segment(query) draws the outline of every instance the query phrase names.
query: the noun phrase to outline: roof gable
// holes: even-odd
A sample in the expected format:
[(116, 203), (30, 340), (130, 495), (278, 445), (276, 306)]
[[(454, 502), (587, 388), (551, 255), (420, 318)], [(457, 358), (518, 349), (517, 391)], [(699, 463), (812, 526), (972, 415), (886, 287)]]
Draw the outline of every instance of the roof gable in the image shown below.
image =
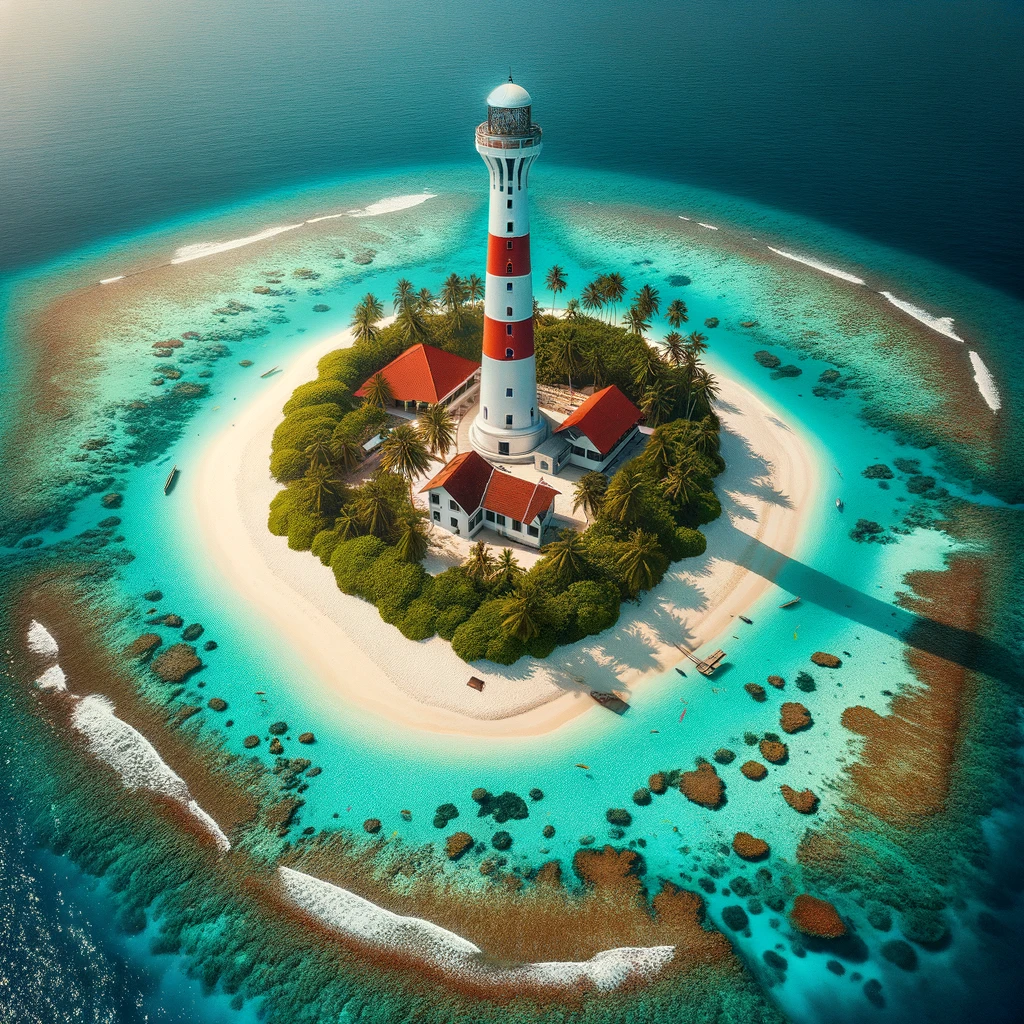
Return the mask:
[[(389, 383), (395, 400), (436, 403), (452, 392), (478, 369), (480, 364), (452, 353), (420, 343), (405, 350), (379, 371)], [(364, 397), (371, 380), (366, 380), (356, 393), (356, 397)]]
[(476, 452), (472, 450), (456, 456), (434, 477), (421, 489), (420, 493), (443, 487), (458, 503), (464, 510), (471, 513), (479, 507), (492, 472), (492, 466)]
[(559, 492), (541, 482), (533, 483), (500, 471), (494, 471), (490, 479), (482, 503), (486, 510), (501, 514), (520, 522), (529, 524), (539, 515), (547, 510)]
[(556, 433), (574, 426), (591, 441), (602, 456), (609, 454), (624, 434), (643, 419), (643, 414), (616, 386), (611, 385), (592, 395), (555, 429)]

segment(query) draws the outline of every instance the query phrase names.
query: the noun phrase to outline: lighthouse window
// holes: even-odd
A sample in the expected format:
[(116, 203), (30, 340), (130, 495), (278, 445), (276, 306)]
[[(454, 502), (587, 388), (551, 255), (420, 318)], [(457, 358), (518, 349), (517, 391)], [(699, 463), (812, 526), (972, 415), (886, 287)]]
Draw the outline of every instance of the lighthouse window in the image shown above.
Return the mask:
[(513, 426), (513, 414), (507, 414), (505, 418), (505, 426)]
[(488, 410), (486, 406), (485, 407), (484, 405), (483, 410), (484, 420), (488, 419)]
[(514, 245), (514, 244), (513, 240), (509, 239), (511, 240), (507, 240), (506, 246), (508, 250), (512, 250)]
[(508, 199), (507, 202), (507, 209), (512, 209), (512, 199)]
[(506, 388), (506, 397), (510, 398), (513, 397), (514, 393), (514, 389), (512, 388)]
[(511, 292), (513, 289), (513, 283), (509, 280), (506, 287), (508, 292)]
[(506, 315), (511, 316), (513, 313), (513, 307), (507, 305), (506, 310)]
[(507, 222), (507, 232), (511, 233), (513, 230), (513, 222), (509, 221), (511, 222)]
[(511, 261), (507, 263), (506, 270), (507, 274), (512, 274), (513, 272), (513, 265)]
[(513, 332), (513, 324), (506, 324), (506, 332), (508, 336), (512, 336)]
[(514, 350), (511, 348), (506, 348), (505, 355), (506, 359), (510, 359), (514, 357)]

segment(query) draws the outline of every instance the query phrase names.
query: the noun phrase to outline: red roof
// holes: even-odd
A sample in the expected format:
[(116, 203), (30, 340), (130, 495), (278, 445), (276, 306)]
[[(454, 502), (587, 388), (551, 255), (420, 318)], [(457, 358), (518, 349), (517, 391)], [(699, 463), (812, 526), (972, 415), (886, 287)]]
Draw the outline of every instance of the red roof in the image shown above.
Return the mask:
[(481, 507), (523, 523), (529, 524), (548, 509), (559, 492), (540, 482), (534, 483), (496, 469), (474, 450), (457, 456), (421, 489), (420, 493), (443, 487), (468, 514)]
[[(405, 350), (380, 371), (388, 382), (395, 400), (436, 403), (456, 389), (480, 367), (479, 363), (428, 345), (418, 344)], [(370, 382), (368, 379), (356, 393), (356, 397), (363, 397)]]
[(591, 441), (602, 456), (609, 454), (624, 434), (643, 419), (643, 413), (613, 384), (592, 395), (556, 428), (555, 433), (574, 426)]

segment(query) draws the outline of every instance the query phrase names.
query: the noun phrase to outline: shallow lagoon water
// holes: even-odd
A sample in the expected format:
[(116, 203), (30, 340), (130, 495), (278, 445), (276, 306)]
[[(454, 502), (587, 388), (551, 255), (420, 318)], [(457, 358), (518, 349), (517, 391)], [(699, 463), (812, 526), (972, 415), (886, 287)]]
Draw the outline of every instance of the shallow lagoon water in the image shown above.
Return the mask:
[[(643, 837), (649, 874), (674, 879), (741, 828), (768, 839), (774, 856), (792, 859), (801, 829), (763, 791), (784, 781), (822, 796), (821, 817), (834, 810), (832, 784), (857, 747), (838, 723), (842, 708), (857, 702), (885, 712), (889, 692), (912, 681), (899, 637), (910, 618), (892, 604), (906, 571), (939, 568), (953, 542), (934, 530), (916, 530), (887, 546), (856, 544), (847, 536), (855, 517), (896, 525), (914, 500), (899, 479), (886, 491), (859, 474), (867, 464), (917, 456), (928, 473), (940, 454), (909, 449), (862, 420), (863, 400), (857, 389), (824, 401), (810, 391), (829, 364), (789, 350), (786, 325), (765, 324), (752, 339), (734, 324), (753, 315), (766, 271), (711, 246), (679, 256), (679, 239), (663, 236), (655, 246), (647, 223), (632, 236), (620, 200), (692, 212), (700, 202), (727, 232), (743, 215), (774, 235), (793, 230), (789, 245), (811, 245), (833, 265), (870, 267), (870, 245), (854, 261), (849, 237), (836, 239), (836, 257), (823, 248), (823, 228), (801, 236), (793, 220), (719, 198), (640, 181), (588, 174), (584, 193), (595, 206), (592, 231), (574, 204), (572, 217), (560, 218), (557, 200), (573, 196), (581, 176), (551, 172), (535, 186), (543, 196), (535, 223), (537, 277), (554, 261), (567, 268), (572, 294), (598, 269), (624, 268), (631, 291), (646, 280), (687, 300), (693, 329), (711, 315), (723, 321), (710, 335), (709, 365), (753, 389), (814, 447), (822, 482), (819, 507), (808, 516), (805, 536), (771, 592), (722, 640), (730, 665), (710, 684), (692, 672), (683, 680), (673, 670), (639, 687), (623, 720), (596, 709), (545, 738), (495, 743), (415, 734), (333, 701), (301, 661), (211, 573), (191, 535), (189, 469), (215, 431), (230, 427), (232, 410), (260, 390), (259, 373), (346, 324), (352, 304), (369, 289), (385, 297), (400, 274), (435, 289), (447, 272), (474, 273), (483, 253), (482, 208), (472, 197), (481, 177), (475, 169), (430, 169), (414, 177), (439, 198), (390, 216), (398, 226), (369, 268), (345, 267), (322, 295), (264, 300), (285, 308), (289, 323), (266, 324), (267, 334), (242, 342), (214, 366), (211, 391), (166, 455), (124, 473), (121, 533), (135, 558), (111, 584), (111, 597), (142, 610), (139, 594), (156, 586), (164, 592), (160, 607), (201, 623), (220, 646), (182, 701), (215, 695), (227, 698), (236, 727), (221, 731), (227, 747), (240, 753), (242, 737), (280, 718), (318, 735), (310, 751), (289, 744), (288, 754), (310, 753), (325, 772), (306, 791), (300, 826), (358, 828), (365, 817), (379, 817), (411, 845), (443, 836), (429, 823), (435, 806), (452, 800), (461, 810), (457, 825), (486, 840), (495, 826), (478, 822), (468, 793), (477, 786), (524, 793), (535, 785), (546, 792), (525, 821), (508, 822), (514, 860), (534, 865), (554, 855), (568, 862), (583, 834), (605, 839), (604, 809), (627, 806), (635, 815), (626, 839)], [(407, 190), (409, 177), (376, 178), (248, 204), (211, 223), (172, 226), (150, 235), (89, 252), (76, 273), (109, 276), (141, 252), (161, 260), (182, 244), (252, 232), (295, 215), (317, 216), (326, 196), (347, 209)], [(791, 758), (762, 784), (749, 783), (739, 775), (745, 731), (772, 731), (781, 699), (798, 699), (791, 682), (799, 668), (812, 670), (819, 687), (804, 699), (814, 712), (815, 728), (790, 738)], [(727, 780), (728, 804), (717, 812), (701, 810), (672, 793), (646, 808), (634, 808), (629, 797), (653, 770), (683, 766), (725, 744), (741, 754), (721, 775)], [(825, 971), (823, 954), (808, 953), (771, 992), (796, 1019), (818, 1020), (816, 1000), (826, 990), (836, 1012), (852, 1019), (866, 1010), (860, 988)], [(864, 977), (882, 977), (894, 1018), (949, 969), (950, 954), (928, 954), (916, 977), (897, 980), (896, 968), (871, 961)], [(97, 403), (149, 393), (152, 360), (136, 355), (109, 363)], [(815, 277), (780, 263), (770, 275), (797, 275), (806, 301), (793, 309), (803, 324), (813, 312), (838, 345), (843, 337), (814, 293)], [(948, 276), (944, 304), (969, 326), (991, 294)], [(779, 939), (765, 912), (736, 943), (752, 964)], [(74, 535), (106, 514), (95, 495), (81, 502), (61, 532), (40, 534), (47, 542)], [(773, 381), (751, 356), (762, 346), (798, 363), (801, 377)], [(774, 671), (787, 677), (787, 690), (756, 705), (741, 687)], [(814, 649), (851, 652), (838, 674), (812, 668), (806, 659)], [(181, 332), (197, 313), (154, 310), (164, 337)], [(909, 259), (893, 286), (914, 290), (930, 270)], [(904, 402), (935, 402), (931, 388), (911, 389), (915, 368), (908, 358)], [(1017, 314), (1014, 302), (985, 307), (989, 319), (1002, 324)], [(183, 478), (168, 498), (161, 486), (172, 462), (183, 468)], [(241, 294), (237, 289), (197, 300), (202, 311)], [(856, 353), (860, 383), (871, 386), (862, 346)], [(717, 893), (708, 897), (712, 920), (730, 900)], [(550, 820), (559, 830), (551, 842), (540, 839), (540, 827)], [(796, 609), (777, 608), (792, 593), (805, 599)], [(673, 288), (666, 279), (681, 274), (691, 283)], [(274, 258), (261, 252), (251, 263), (265, 267)], [(402, 807), (414, 811), (408, 825), (397, 814)], [(245, 370), (236, 364), (242, 354), (256, 364)], [(835, 496), (847, 502), (844, 514), (833, 508)], [(331, 306), (327, 313), (311, 312), (317, 301)], [(896, 255), (879, 260), (891, 274)], [(1016, 381), (999, 380), (1012, 397)]]

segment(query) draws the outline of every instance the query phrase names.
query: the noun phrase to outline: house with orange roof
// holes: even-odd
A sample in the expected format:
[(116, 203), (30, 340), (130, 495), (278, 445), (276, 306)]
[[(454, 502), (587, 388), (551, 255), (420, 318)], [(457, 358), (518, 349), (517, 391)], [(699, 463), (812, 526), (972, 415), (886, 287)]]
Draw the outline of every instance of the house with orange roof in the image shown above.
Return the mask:
[[(612, 385), (593, 394), (559, 425), (554, 428), (554, 434), (570, 446), (568, 461), (584, 469), (603, 472), (630, 446), (637, 437), (643, 414), (620, 389)], [(551, 463), (556, 472), (562, 461), (556, 460)]]
[[(479, 363), (435, 347), (420, 343), (405, 350), (379, 371), (387, 381), (391, 389), (395, 407), (415, 412), (431, 404), (442, 404), (450, 407), (468, 403), (479, 391)], [(367, 380), (355, 393), (356, 397), (364, 398), (371, 380)]]
[(554, 513), (554, 500), (559, 493), (542, 481), (531, 482), (496, 468), (476, 452), (471, 450), (456, 456), (432, 479), (419, 492), (428, 494), (428, 505), (433, 523), (469, 540), (484, 527), (512, 540), (540, 548), (544, 530)]

